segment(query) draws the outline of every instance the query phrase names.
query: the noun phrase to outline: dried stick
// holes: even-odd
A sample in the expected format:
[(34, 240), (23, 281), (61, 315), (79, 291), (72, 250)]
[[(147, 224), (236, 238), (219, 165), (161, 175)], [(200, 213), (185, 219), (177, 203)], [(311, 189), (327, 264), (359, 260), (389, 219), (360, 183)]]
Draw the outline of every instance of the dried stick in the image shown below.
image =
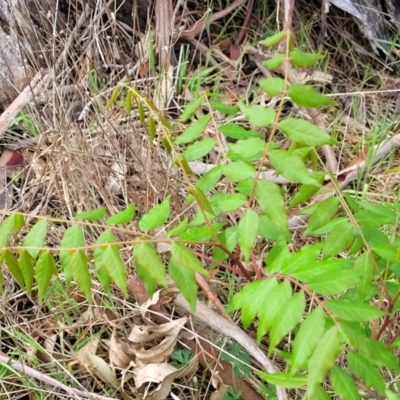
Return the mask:
[(44, 86), (48, 79), (48, 70), (41, 69), (35, 76), (32, 80), (23, 90), (11, 104), (6, 109), (0, 116), (0, 137), (4, 134), (13, 120), (23, 108), (33, 100), (35, 96), (39, 94), (43, 90)]
[(23, 373), (48, 385), (55, 387), (64, 391), (69, 395), (78, 400), (82, 398), (91, 398), (101, 400), (114, 400), (113, 398), (102, 396), (96, 393), (85, 392), (68, 386), (55, 379), (21, 363), (22, 362), (14, 361), (9, 357), (4, 354), (5, 353), (0, 352), (0, 361), (8, 364), (14, 369)]

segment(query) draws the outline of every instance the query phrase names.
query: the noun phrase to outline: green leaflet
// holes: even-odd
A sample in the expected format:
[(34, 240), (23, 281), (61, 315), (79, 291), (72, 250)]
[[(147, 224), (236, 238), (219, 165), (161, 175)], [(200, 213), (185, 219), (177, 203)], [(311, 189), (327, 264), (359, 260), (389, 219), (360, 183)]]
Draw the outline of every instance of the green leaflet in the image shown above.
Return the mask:
[(356, 321), (360, 322), (365, 321), (369, 321), (386, 315), (386, 313), (371, 306), (362, 302), (353, 301), (336, 299), (330, 299), (325, 302), (327, 308), (334, 314), (339, 318), (350, 321)]
[(82, 212), (75, 216), (74, 220), (78, 220), (95, 221), (100, 219), (104, 217), (105, 215), (106, 210), (104, 207), (98, 209), (86, 212)]
[(270, 150), (268, 154), (272, 165), (275, 169), (277, 173), (285, 177), (294, 182), (307, 185), (314, 185), (320, 188), (320, 183), (314, 179), (307, 169), (302, 159), (294, 154), (284, 150)]
[(262, 136), (259, 132), (246, 130), (246, 129), (241, 126), (233, 124), (227, 124), (219, 127), (220, 132), (224, 134), (226, 137), (234, 139), (238, 139), (259, 138)]
[(243, 287), (240, 291), (233, 296), (227, 308), (227, 312), (231, 312), (237, 310), (241, 310), (242, 312), (241, 318), (243, 326), (246, 329), (254, 319), (258, 313), (263, 307), (265, 298), (271, 290), (278, 286), (276, 279), (268, 279), (264, 280), (260, 280), (249, 283)]
[(259, 81), (258, 83), (263, 90), (270, 96), (275, 96), (282, 92), (282, 91), (284, 87), (284, 82), (285, 82), (282, 78), (274, 77), (273, 78), (272, 76), (265, 79)]
[(280, 130), (293, 141), (300, 144), (308, 146), (321, 146), (327, 144), (336, 144), (336, 140), (335, 140), (322, 130), (316, 126), (309, 122), (305, 120), (294, 118), (288, 118), (281, 121), (278, 125)]
[(368, 359), (364, 355), (353, 352), (350, 352), (348, 355), (349, 368), (357, 377), (361, 379), (369, 386), (371, 386), (376, 389), (379, 393), (384, 394), (386, 389), (385, 384), (381, 375), (377, 369), (371, 365)]
[(329, 97), (317, 92), (312, 86), (302, 84), (298, 84), (294, 83), (289, 88), (288, 93), (294, 102), (303, 107), (311, 107), (315, 108), (328, 105), (336, 105), (336, 103)]
[(25, 237), (22, 243), (23, 247), (26, 247), (28, 252), (34, 260), (36, 259), (39, 253), (45, 242), (47, 235), (47, 220), (39, 220), (30, 230)]
[(108, 218), (106, 222), (107, 225), (111, 225), (124, 224), (129, 222), (133, 220), (135, 212), (135, 204), (130, 204), (127, 208)]
[(91, 277), (89, 272), (88, 265), (89, 259), (85, 254), (83, 250), (75, 250), (72, 254), (70, 261), (70, 267), (73, 278), (82, 292), (84, 293), (86, 298), (89, 303), (91, 303)]
[(336, 326), (334, 326), (327, 330), (315, 348), (308, 365), (308, 384), (307, 391), (309, 399), (314, 399), (313, 394), (322, 382), (327, 374), (334, 365), (337, 356), (340, 348), (340, 344), (338, 336), (338, 330)]
[(143, 216), (139, 222), (139, 227), (142, 231), (146, 232), (157, 228), (164, 224), (168, 219), (170, 215), (170, 196), (167, 196), (162, 203), (154, 207), (147, 213)]
[(57, 276), (57, 270), (54, 258), (50, 252), (46, 250), (41, 252), (38, 259), (36, 263), (35, 269), (36, 279), (38, 287), (38, 292), (39, 302), (42, 302), (45, 294), (50, 284), (52, 276)]
[(274, 121), (276, 116), (276, 112), (274, 109), (259, 105), (254, 105), (248, 106), (243, 103), (240, 100), (238, 104), (241, 111), (246, 117), (250, 123), (258, 127), (265, 127), (271, 125)]
[(235, 182), (239, 182), (249, 178), (253, 176), (256, 172), (256, 168), (252, 164), (241, 161), (233, 162), (222, 166), (222, 171), (224, 175), (228, 177), (231, 181)]
[(362, 400), (360, 395), (357, 387), (353, 380), (348, 373), (338, 366), (333, 366), (331, 373), (331, 378), (332, 384), (337, 394), (344, 400)]
[(117, 240), (111, 231), (104, 231), (98, 238), (96, 242), (96, 246), (94, 250), (94, 261), (96, 269), (96, 275), (104, 290), (107, 294), (109, 291), (109, 289), (112, 279), (106, 267), (103, 262), (103, 255), (105, 250), (108, 246), (99, 246), (107, 243), (116, 243)]
[(319, 202), (317, 205), (309, 220), (307, 228), (304, 233), (306, 235), (312, 234), (315, 230), (321, 228), (330, 221), (335, 215), (338, 209), (339, 205), (339, 199), (336, 197), (332, 197)]
[(159, 256), (151, 243), (142, 242), (134, 246), (133, 251), (134, 260), (136, 266), (137, 264), (146, 271), (149, 276), (159, 284), (165, 287), (167, 287), (165, 272), (165, 267)]
[(216, 140), (211, 138), (205, 138), (207, 139), (200, 140), (194, 143), (187, 147), (187, 148), (183, 153), (185, 160), (189, 162), (200, 159), (207, 155), (213, 148), (216, 144)]
[(293, 346), (293, 354), (290, 372), (294, 374), (305, 365), (317, 345), (321, 339), (325, 329), (325, 318), (323, 308), (318, 307), (310, 313), (301, 325), (299, 330), (295, 337), (295, 340)]
[(186, 122), (190, 119), (191, 119), (202, 103), (202, 99), (203, 98), (199, 97), (186, 105), (180, 118), (181, 123), (182, 122)]
[(174, 139), (173, 142), (178, 145), (185, 144), (189, 143), (193, 141), (199, 136), (203, 133), (208, 124), (210, 117), (211, 116), (207, 115), (200, 118), (200, 119), (196, 121), (191, 123), (188, 128), (185, 129), (184, 132)]
[(305, 296), (303, 291), (300, 291), (293, 296), (284, 303), (278, 312), (274, 320), (273, 321), (270, 333), (269, 354), (271, 354), (276, 345), (290, 332), (291, 332), (298, 323), (304, 312), (305, 306)]
[(247, 210), (243, 217), (241, 219), (238, 225), (238, 240), (242, 253), (245, 262), (249, 261), (252, 249), (256, 239), (259, 223), (259, 216), (255, 211), (251, 210)]
[(107, 245), (103, 253), (102, 259), (102, 263), (107, 271), (108, 274), (126, 297), (128, 296), (127, 289), (127, 276), (125, 264), (121, 258), (119, 250), (119, 246), (114, 245)]
[(183, 245), (178, 243), (174, 242), (171, 247), (171, 252), (172, 256), (178, 263), (187, 268), (199, 273), (207, 276), (209, 275), (208, 271), (203, 268), (201, 263), (197, 257), (193, 253), (190, 249)]
[(193, 312), (195, 311), (196, 307), (197, 295), (198, 297), (196, 279), (195, 275), (195, 271), (184, 267), (179, 264), (173, 257), (170, 261), (168, 268), (168, 271), (171, 277), (184, 297), (188, 302)]
[[(288, 282), (284, 281), (275, 287), (265, 295), (262, 304), (263, 305), (258, 314), (258, 318), (259, 322), (257, 329), (257, 341), (260, 342), (262, 338), (272, 327), (276, 317), (280, 311), (283, 305), (291, 298), (292, 294), (292, 288)], [(276, 335), (276, 338), (278, 335), (279, 331)]]
[(83, 234), (81, 228), (78, 226), (72, 226), (66, 230), (61, 241), (60, 246), (61, 249), (60, 254), (61, 266), (62, 264), (64, 274), (67, 284), (71, 282), (73, 278), (73, 274), (71, 268), (71, 259), (74, 252), (74, 248), (83, 248), (85, 245)]

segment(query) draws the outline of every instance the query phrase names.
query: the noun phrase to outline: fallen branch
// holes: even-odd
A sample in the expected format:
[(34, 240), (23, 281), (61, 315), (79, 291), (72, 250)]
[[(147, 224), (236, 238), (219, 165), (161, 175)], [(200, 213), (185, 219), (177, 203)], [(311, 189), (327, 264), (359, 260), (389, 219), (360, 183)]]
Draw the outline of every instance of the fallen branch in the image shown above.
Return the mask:
[(101, 400), (114, 400), (113, 398), (102, 396), (96, 393), (85, 392), (78, 389), (72, 388), (51, 377), (40, 372), (17, 361), (14, 361), (9, 357), (0, 351), (0, 362), (4, 362), (10, 366), (14, 369), (23, 373), (48, 385), (55, 387), (64, 391), (69, 395), (78, 400), (81, 400), (81, 398), (91, 398)]

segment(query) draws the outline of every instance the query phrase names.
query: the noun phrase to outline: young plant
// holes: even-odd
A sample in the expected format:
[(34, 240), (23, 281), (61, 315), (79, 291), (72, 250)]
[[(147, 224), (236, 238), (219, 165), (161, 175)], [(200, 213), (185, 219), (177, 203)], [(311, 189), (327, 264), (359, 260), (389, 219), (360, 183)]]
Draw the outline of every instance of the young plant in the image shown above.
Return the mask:
[[(90, 302), (91, 296), (91, 277), (88, 265), (94, 265), (96, 276), (107, 293), (113, 281), (123, 294), (127, 295), (127, 270), (120, 251), (123, 246), (131, 246), (134, 269), (152, 296), (158, 285), (167, 287), (167, 271), (194, 310), (197, 298), (196, 272), (209, 277), (209, 268), (225, 268), (247, 282), (228, 304), (228, 312), (240, 311), (244, 329), (257, 319), (257, 339), (260, 343), (268, 334), (268, 353), (286, 361), (286, 371), (273, 374), (259, 371), (259, 375), (270, 384), (290, 389), (303, 388), (309, 400), (330, 398), (323, 385), (330, 383), (333, 394), (345, 400), (360, 399), (359, 388), (371, 390), (373, 395), (393, 399), (397, 396), (385, 370), (400, 372), (394, 350), (399, 347), (399, 333), (396, 327), (400, 293), (399, 238), (396, 233), (398, 205), (388, 203), (374, 204), (341, 193), (335, 180), (331, 177), (334, 190), (327, 195), (321, 188), (327, 172), (318, 153), (318, 147), (337, 144), (329, 134), (303, 118), (285, 116), (283, 105), (287, 98), (300, 106), (309, 108), (336, 105), (333, 101), (310, 86), (289, 83), (288, 76), (291, 67), (309, 67), (322, 58), (320, 54), (306, 53), (294, 48), (291, 32), (281, 32), (260, 42), (266, 46), (280, 45), (281, 50), (264, 64), (272, 70), (278, 68), (285, 73), (282, 78), (270, 77), (259, 82), (260, 89), (270, 96), (281, 96), (277, 108), (238, 102), (236, 106), (225, 106), (217, 101), (210, 103), (215, 110), (230, 115), (237, 113), (246, 118), (251, 130), (234, 123), (218, 126), (218, 133), (227, 139), (227, 152), (220, 159), (228, 162), (215, 165), (199, 179), (194, 178), (194, 161), (209, 163), (208, 155), (222, 142), (213, 137), (204, 137), (203, 133), (213, 120), (211, 113), (195, 119), (195, 115), (207, 98), (199, 97), (187, 105), (180, 118), (182, 123), (192, 122), (179, 134), (152, 102), (123, 80), (115, 89), (107, 107), (112, 107), (123, 92), (127, 113), (136, 105), (140, 123), (147, 126), (150, 141), (160, 143), (181, 171), (187, 185), (186, 205), (196, 202), (197, 212), (193, 217), (187, 216), (156, 239), (152, 231), (163, 227), (173, 217), (169, 197), (142, 216), (137, 225), (140, 234), (132, 234), (132, 239), (120, 244), (115, 234), (119, 227), (135, 219), (135, 204), (104, 220), (105, 210), (100, 209), (78, 215), (75, 223), (65, 230), (59, 249), (44, 248), (49, 221), (43, 218), (30, 228), (22, 241), (16, 234), (25, 226), (25, 219), (19, 214), (12, 214), (0, 225), (0, 248), (2, 260), (21, 287), (31, 293), (36, 278), (39, 300), (43, 299), (53, 276), (58, 273), (57, 262), (58, 258), (67, 284), (76, 283)], [(304, 244), (297, 250), (289, 244), (292, 239), (289, 211), (305, 221)], [(285, 193), (279, 185), (264, 178), (269, 174), (263, 168), (267, 160), (277, 174), (293, 184), (294, 192)], [(103, 227), (95, 244), (86, 242), (84, 225)], [(156, 244), (161, 241), (170, 245), (167, 261), (158, 254)], [(280, 147), (274, 140), (278, 132), (288, 145)], [(226, 192), (215, 191), (221, 182), (228, 183)], [(257, 250), (260, 242), (270, 249), (263, 254)], [(268, 132), (268, 140), (264, 140), (261, 130)], [(313, 197), (319, 192), (324, 192), (325, 198)], [(247, 268), (245, 264), (252, 264), (254, 274)]]

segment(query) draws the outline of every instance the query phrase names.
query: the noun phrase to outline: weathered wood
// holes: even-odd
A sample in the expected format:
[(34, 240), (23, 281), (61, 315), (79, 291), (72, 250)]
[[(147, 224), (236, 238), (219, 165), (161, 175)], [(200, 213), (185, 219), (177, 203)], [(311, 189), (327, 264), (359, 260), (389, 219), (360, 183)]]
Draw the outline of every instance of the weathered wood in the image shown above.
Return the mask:
[(395, 29), (400, 33), (400, 0), (329, 0), (333, 5), (345, 11), (354, 17), (355, 22), (359, 25), (361, 30), (369, 41), (375, 53), (379, 54), (379, 50), (384, 52), (386, 55), (391, 56), (387, 42), (391, 40), (391, 36), (389, 24), (392, 24)]

